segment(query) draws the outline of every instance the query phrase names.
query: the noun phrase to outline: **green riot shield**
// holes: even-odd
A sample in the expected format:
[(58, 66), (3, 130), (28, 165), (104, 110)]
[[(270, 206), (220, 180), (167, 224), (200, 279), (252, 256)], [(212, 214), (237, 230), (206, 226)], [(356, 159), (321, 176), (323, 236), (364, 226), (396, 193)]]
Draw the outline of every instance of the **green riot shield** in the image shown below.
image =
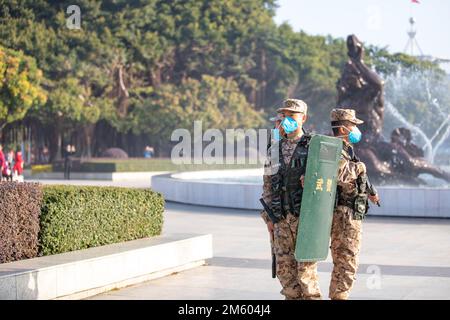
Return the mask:
[(309, 147), (300, 214), (295, 253), (295, 257), (297, 261), (318, 261), (327, 259), (335, 199), (337, 184), (338, 167), (343, 145), (342, 139), (320, 135), (314, 135), (311, 139)]

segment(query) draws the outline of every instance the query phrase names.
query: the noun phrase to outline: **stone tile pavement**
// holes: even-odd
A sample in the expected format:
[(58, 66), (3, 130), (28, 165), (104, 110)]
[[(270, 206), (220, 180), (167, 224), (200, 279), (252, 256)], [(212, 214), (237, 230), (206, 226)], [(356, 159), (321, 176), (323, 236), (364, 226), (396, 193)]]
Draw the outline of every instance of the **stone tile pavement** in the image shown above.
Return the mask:
[[(271, 269), (269, 239), (264, 225), (257, 211), (240, 210), (194, 206), (168, 202), (166, 206), (164, 233), (179, 232), (212, 233), (214, 244), (214, 258), (208, 261), (208, 265), (93, 297), (90, 299), (248, 299), (252, 300), (267, 299), (283, 299), (279, 292), (281, 288), (277, 280), (271, 278)], [(351, 299), (450, 299), (450, 219), (436, 219), (390, 218), (370, 217), (364, 222), (362, 250), (360, 257), (361, 263), (356, 283), (351, 295)], [(326, 261), (319, 263), (319, 271), (320, 283), (323, 295), (327, 297), (332, 264), (329, 256)]]

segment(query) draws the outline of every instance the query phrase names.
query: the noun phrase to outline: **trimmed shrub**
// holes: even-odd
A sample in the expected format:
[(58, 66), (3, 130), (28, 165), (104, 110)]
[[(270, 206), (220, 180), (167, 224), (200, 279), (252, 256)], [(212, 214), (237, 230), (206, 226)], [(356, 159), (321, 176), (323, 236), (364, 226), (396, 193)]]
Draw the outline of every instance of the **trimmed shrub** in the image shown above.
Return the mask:
[(136, 189), (112, 187), (74, 186), (53, 185), (44, 187), (44, 194), (41, 212), (40, 253), (46, 255), (56, 254), (71, 251), (159, 235), (162, 229), (163, 222), (164, 200), (161, 194), (148, 189)]
[[(72, 163), (72, 172), (141, 172), (164, 171), (185, 171), (208, 170), (239, 169), (262, 168), (262, 164), (187, 164), (175, 165), (170, 159), (164, 158), (145, 159), (141, 158), (119, 159), (106, 159), (99, 158), (81, 162), (75, 159)], [(64, 172), (64, 162), (53, 163), (53, 172)]]
[(41, 184), (35, 183), (0, 182), (0, 263), (10, 262), (12, 261), (36, 257), (38, 252), (39, 217), (41, 204), (43, 196)]
[(117, 148), (110, 148), (102, 152), (101, 156), (106, 158), (123, 159), (128, 159), (128, 155), (123, 149)]
[(52, 166), (51, 164), (41, 164), (37, 165), (32, 165), (31, 168), (31, 174), (35, 174), (44, 173), (52, 172), (53, 171)]

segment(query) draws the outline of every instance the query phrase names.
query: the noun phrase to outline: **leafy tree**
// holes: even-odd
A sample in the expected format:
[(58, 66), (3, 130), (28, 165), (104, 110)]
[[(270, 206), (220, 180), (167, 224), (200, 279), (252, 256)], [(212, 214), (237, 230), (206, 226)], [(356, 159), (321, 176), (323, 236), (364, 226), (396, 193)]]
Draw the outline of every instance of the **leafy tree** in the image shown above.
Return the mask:
[(218, 129), (235, 128), (259, 128), (264, 122), (261, 113), (254, 110), (240, 91), (236, 82), (231, 79), (218, 78), (204, 75), (200, 81), (195, 79), (187, 79), (178, 86), (170, 85), (164, 85), (158, 88), (147, 98), (136, 100), (131, 117), (132, 129), (135, 134), (147, 134), (150, 141), (156, 144), (169, 144), (171, 133), (178, 128), (184, 128), (192, 131), (195, 121), (201, 120), (203, 130), (214, 128)]
[[(25, 124), (45, 128), (38, 137), (50, 141), (51, 154), (58, 159), (64, 140), (75, 140), (82, 155), (100, 154), (100, 148), (121, 147), (135, 155), (148, 141), (165, 149), (172, 129), (179, 127), (191, 128), (193, 120), (203, 120), (205, 126), (217, 128), (271, 126), (265, 121), (287, 96), (304, 99), (309, 105), (310, 125), (321, 131), (327, 131), (329, 112), (336, 102), (335, 84), (347, 58), (345, 41), (327, 36), (313, 36), (295, 31), (288, 24), (276, 25), (273, 18), (277, 4), (276, 0), (121, 0), (107, 1), (79, 0), (76, 4), (81, 8), (81, 30), (74, 30), (66, 28), (67, 6), (74, 4), (68, 0), (18, 0), (10, 1), (0, 0), (0, 45), (35, 59), (37, 65), (42, 71), (42, 76), (34, 77), (31, 70), (28, 75), (35, 86), (41, 85), (48, 93), (47, 102), (40, 105), (35, 98), (29, 107), (10, 103), (7, 96), (2, 102), (17, 109), (17, 118), (7, 110), (0, 114), (0, 128), (6, 128), (3, 136)], [(425, 70), (436, 66), (402, 54), (391, 54), (384, 48), (368, 47), (367, 61), (384, 74), (394, 74), (398, 68)]]
[(26, 56), (21, 52), (16, 51), (0, 47), (0, 130), (10, 123), (23, 119), (31, 107), (40, 107), (45, 103), (47, 98), (45, 92), (40, 86), (40, 82), (42, 78), (42, 72), (37, 67), (34, 59)]

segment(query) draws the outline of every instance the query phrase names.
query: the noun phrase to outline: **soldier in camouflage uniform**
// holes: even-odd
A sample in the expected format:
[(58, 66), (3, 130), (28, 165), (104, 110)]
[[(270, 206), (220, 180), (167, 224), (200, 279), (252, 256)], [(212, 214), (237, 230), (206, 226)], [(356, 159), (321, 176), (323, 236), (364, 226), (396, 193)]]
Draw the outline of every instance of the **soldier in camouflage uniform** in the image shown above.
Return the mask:
[[(282, 114), (283, 121), (281, 123), (284, 131), (284, 135), (279, 142), (271, 145), (268, 149), (268, 157), (265, 167), (263, 193), (263, 199), (266, 205), (266, 209), (260, 213), (266, 223), (269, 231), (273, 237), (273, 247), (276, 258), (276, 274), (283, 288), (281, 292), (287, 300), (296, 299), (321, 299), (321, 293), (318, 283), (317, 266), (316, 262), (297, 262), (294, 256), (297, 234), (304, 175), (306, 168), (306, 161), (310, 135), (304, 134), (302, 126), (306, 120), (307, 106), (303, 101), (295, 99), (286, 99), (284, 105), (276, 111)], [(282, 124), (287, 120), (292, 124), (295, 119), (297, 127), (292, 133)]]
[(365, 201), (369, 199), (374, 203), (378, 203), (379, 199), (375, 189), (369, 187), (371, 194), (360, 184), (367, 183), (367, 174), (365, 165), (356, 157), (351, 143), (357, 143), (361, 138), (361, 134), (355, 126), (364, 122), (355, 117), (355, 111), (351, 109), (333, 109), (331, 113), (331, 123), (333, 130), (334, 136), (342, 138), (344, 145), (338, 171), (337, 205), (334, 211), (331, 234), (331, 250), (334, 267), (332, 273), (329, 291), (329, 297), (334, 300), (342, 300), (347, 299), (350, 291), (354, 283), (358, 265), (358, 256), (360, 249), (362, 231), (361, 226), (362, 220), (367, 209), (362, 214), (355, 211), (355, 202), (357, 198), (366, 196)]

